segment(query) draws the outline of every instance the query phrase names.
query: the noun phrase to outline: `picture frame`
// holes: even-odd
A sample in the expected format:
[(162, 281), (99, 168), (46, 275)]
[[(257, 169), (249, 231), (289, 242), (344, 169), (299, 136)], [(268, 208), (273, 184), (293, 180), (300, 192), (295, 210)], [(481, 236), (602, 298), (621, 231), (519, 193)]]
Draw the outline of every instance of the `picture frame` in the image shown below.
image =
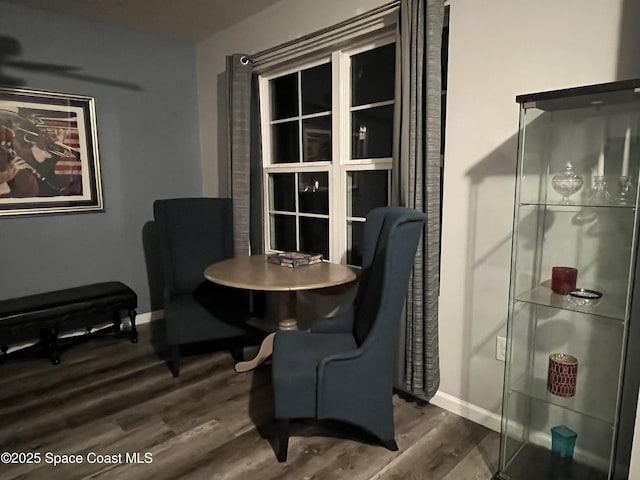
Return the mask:
[(0, 87), (0, 216), (55, 214), (104, 211), (96, 124), (95, 101), (93, 97), (17, 88)]

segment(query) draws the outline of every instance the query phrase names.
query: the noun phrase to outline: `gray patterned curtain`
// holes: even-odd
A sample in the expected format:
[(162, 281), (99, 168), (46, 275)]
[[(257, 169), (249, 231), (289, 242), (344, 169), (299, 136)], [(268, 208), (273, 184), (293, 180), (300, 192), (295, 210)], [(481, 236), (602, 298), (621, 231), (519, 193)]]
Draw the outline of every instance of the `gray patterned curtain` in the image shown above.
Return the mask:
[(397, 387), (428, 402), (435, 394), (439, 386), (438, 317), (440, 230), (441, 65), (442, 32), (444, 17), (444, 0), (401, 0), (396, 45), (396, 89), (392, 186), (393, 203), (424, 211), (428, 217), (423, 239), (418, 248), (407, 300), (406, 317), (402, 331), (398, 363)]
[(261, 159), (258, 98), (257, 93), (257, 76), (253, 74), (252, 62), (248, 55), (234, 54), (226, 58), (226, 71), (228, 91), (227, 116), (228, 138), (227, 137), (228, 163), (231, 174), (231, 196), (233, 200), (234, 228), (234, 255), (245, 255), (251, 253), (259, 253), (263, 252), (262, 227), (262, 204)]

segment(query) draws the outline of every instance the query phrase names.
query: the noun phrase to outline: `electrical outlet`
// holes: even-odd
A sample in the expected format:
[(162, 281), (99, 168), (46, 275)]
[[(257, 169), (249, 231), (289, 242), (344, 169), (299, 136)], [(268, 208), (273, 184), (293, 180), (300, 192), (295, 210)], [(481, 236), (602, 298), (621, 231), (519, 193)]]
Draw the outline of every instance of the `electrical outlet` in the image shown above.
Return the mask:
[(496, 339), (496, 360), (498, 360), (504, 362), (506, 357), (506, 339), (505, 337), (497, 336)]

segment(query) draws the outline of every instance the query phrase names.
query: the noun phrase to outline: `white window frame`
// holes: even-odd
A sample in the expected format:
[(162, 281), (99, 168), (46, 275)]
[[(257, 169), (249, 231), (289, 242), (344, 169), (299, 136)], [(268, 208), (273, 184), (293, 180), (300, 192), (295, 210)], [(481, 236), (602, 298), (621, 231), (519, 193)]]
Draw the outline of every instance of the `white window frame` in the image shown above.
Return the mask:
[[(351, 107), (351, 56), (395, 42), (395, 29), (386, 24), (385, 27), (350, 40), (347, 45), (335, 46), (331, 52), (324, 51), (316, 55), (302, 59), (292, 59), (286, 62), (286, 67), (270, 68), (260, 74), (259, 79), (260, 104), (262, 131), (263, 173), (263, 203), (265, 252), (271, 252), (271, 213), (280, 213), (291, 215), (291, 212), (279, 212), (270, 210), (270, 191), (269, 174), (277, 173), (328, 172), (329, 191), (329, 242), (330, 262), (347, 263), (347, 221), (364, 221), (363, 217), (347, 217), (347, 173), (353, 171), (392, 170), (392, 158), (351, 159), (351, 122), (352, 112), (363, 108), (387, 105), (393, 105), (394, 100), (355, 107)], [(270, 98), (270, 80), (322, 64), (332, 62), (332, 111), (303, 116), (300, 104), (298, 120), (331, 113), (332, 123), (332, 161), (316, 162), (272, 163), (271, 136), (271, 125), (285, 120), (271, 121)], [(299, 222), (296, 220), (296, 245), (299, 245)], [(300, 140), (299, 151), (301, 161), (303, 157), (304, 144)], [(294, 216), (299, 217), (297, 187), (296, 182), (296, 212)], [(301, 216), (326, 218), (326, 215), (317, 215), (305, 213)], [(301, 90), (298, 83), (299, 99)], [(302, 139), (301, 131), (298, 138)]]

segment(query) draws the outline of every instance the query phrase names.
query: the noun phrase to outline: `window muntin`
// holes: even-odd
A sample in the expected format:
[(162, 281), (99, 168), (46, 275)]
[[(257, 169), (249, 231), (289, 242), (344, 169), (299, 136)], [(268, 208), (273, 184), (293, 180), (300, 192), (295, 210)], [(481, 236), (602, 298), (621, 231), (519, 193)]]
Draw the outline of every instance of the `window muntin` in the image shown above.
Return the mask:
[[(264, 172), (267, 189), (265, 206), (268, 222), (265, 233), (268, 247), (273, 250), (296, 250), (321, 253), (332, 261), (361, 264), (362, 225), (370, 207), (388, 205), (392, 146), (395, 46), (391, 35), (360, 44), (357, 48), (333, 52), (331, 56), (261, 77), (261, 94), (270, 100), (263, 103), (263, 121), (269, 125), (263, 134)], [(291, 95), (296, 95), (297, 109), (292, 106)]]
[(380, 158), (390, 158), (392, 154), (392, 143), (395, 84), (395, 44), (391, 43), (355, 54), (351, 58), (351, 128), (352, 138), (351, 159)]
[(329, 171), (324, 171), (304, 171), (285, 173), (269, 173), (269, 246), (271, 250), (288, 251), (302, 251), (320, 253), (329, 259)]
[(269, 79), (270, 110), (269, 115), (271, 134), (271, 163), (289, 163), (327, 161), (331, 161), (331, 80), (332, 74), (331, 63), (327, 62)]

